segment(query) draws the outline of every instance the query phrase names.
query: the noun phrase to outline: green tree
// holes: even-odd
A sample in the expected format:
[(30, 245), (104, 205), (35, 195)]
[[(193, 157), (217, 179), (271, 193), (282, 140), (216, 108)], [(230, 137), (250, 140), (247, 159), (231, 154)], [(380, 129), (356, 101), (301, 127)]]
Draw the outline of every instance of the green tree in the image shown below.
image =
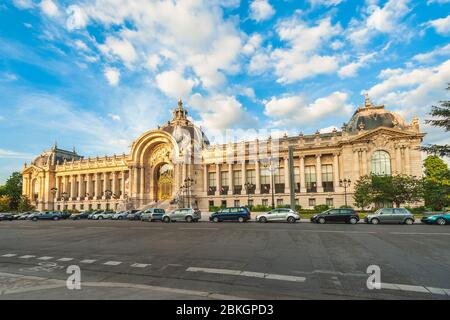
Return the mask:
[(21, 212), (25, 212), (34, 210), (35, 208), (31, 203), (27, 196), (21, 196), (21, 198), (18, 205), (18, 211)]
[(426, 158), (424, 162), (425, 175), (423, 182), (425, 206), (430, 207), (434, 210), (441, 210), (450, 205), (450, 171), (446, 163), (442, 159), (434, 155)]
[[(447, 133), (450, 129), (450, 101), (449, 100), (445, 101), (441, 101), (439, 106), (432, 106), (432, 109), (430, 113), (431, 116), (435, 118), (427, 120), (425, 122), (433, 126), (443, 128)], [(444, 145), (429, 145), (421, 149), (429, 153), (441, 156), (450, 156), (450, 147), (449, 143)], [(450, 86), (446, 89), (450, 91)]]
[(4, 185), (0, 187), (0, 195), (7, 195), (9, 198), (9, 209), (7, 210), (13, 211), (17, 211), (22, 195), (22, 177), (21, 173), (17, 172), (13, 172)]
[(5, 212), (9, 211), (10, 197), (7, 195), (0, 195), (0, 212)]
[(371, 177), (366, 175), (367, 176), (363, 176), (356, 182), (355, 187), (355, 192), (353, 197), (356, 206), (363, 209), (367, 207), (372, 203), (373, 203), (372, 194), (372, 179)]

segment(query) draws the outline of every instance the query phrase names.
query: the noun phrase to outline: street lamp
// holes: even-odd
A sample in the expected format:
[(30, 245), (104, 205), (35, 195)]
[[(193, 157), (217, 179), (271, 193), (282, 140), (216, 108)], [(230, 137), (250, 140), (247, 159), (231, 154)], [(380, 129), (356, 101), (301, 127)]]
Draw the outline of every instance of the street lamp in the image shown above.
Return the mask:
[(62, 209), (63, 213), (66, 209), (65, 208), (65, 203), (67, 199), (68, 195), (68, 194), (67, 192), (63, 192), (61, 195), (63, 200), (63, 211)]
[(271, 177), (271, 189), (272, 205), (272, 209), (275, 209), (274, 190), (274, 173), (277, 169), (275, 162), (276, 159), (274, 157), (270, 157), (263, 162), (263, 167), (270, 171)]
[(189, 177), (184, 180), (185, 184), (184, 186), (186, 190), (188, 203), (188, 207), (191, 208), (190, 193), (191, 187), (195, 184), (195, 180)]
[(106, 201), (106, 210), (109, 210), (109, 200), (112, 194), (112, 191), (110, 190), (106, 190), (105, 189), (104, 194)]
[(124, 195), (124, 209), (127, 210), (128, 210), (128, 195), (126, 192)]
[(340, 187), (344, 187), (345, 206), (347, 207), (347, 189), (350, 185), (351, 184), (351, 180), (346, 178), (342, 180), (339, 180), (339, 183)]
[(52, 208), (53, 212), (55, 209), (55, 196), (58, 189), (55, 187), (51, 188), (50, 190), (53, 197)]
[(245, 188), (247, 193), (248, 198), (247, 205), (247, 206), (250, 210), (250, 204), (249, 206), (250, 198), (250, 192), (249, 192), (251, 189), (252, 191), (255, 186), (254, 184), (247, 181), (244, 185)]

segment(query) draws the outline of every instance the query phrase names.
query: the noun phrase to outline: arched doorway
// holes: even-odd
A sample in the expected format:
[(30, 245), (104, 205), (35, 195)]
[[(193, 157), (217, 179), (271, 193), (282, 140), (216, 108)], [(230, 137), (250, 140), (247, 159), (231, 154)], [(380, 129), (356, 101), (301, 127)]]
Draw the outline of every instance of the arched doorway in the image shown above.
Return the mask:
[(171, 200), (173, 196), (173, 185), (174, 181), (173, 174), (173, 166), (167, 163), (164, 163), (157, 168), (155, 177), (156, 183), (155, 182), (156, 188), (156, 198), (158, 201)]

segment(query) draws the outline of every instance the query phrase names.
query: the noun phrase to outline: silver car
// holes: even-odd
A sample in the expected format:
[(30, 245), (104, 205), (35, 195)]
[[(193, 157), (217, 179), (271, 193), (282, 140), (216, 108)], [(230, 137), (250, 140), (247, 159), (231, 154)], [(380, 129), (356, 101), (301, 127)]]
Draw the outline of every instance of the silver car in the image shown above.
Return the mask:
[(291, 209), (287, 208), (276, 208), (278, 209), (274, 209), (269, 212), (261, 214), (256, 217), (256, 221), (259, 222), (264, 223), (268, 222), (285, 221), (290, 223), (294, 223), (299, 220), (300, 220), (300, 215), (299, 217), (298, 213)]
[(93, 215), (91, 219), (96, 220), (111, 219), (114, 213), (115, 212), (109, 211), (105, 211), (103, 212), (97, 213)]
[(165, 212), (165, 210), (164, 209), (156, 208), (151, 208), (146, 210), (140, 215), (141, 221), (151, 221), (149, 222), (156, 221), (161, 221)]
[(165, 213), (162, 217), (162, 221), (167, 223), (168, 222), (176, 221), (197, 222), (201, 219), (201, 215), (200, 211), (195, 209), (189, 208), (180, 208), (182, 209), (177, 209), (169, 213)]
[(407, 209), (403, 208), (383, 208), (378, 210), (373, 214), (368, 215), (365, 219), (365, 223), (377, 224), (381, 223), (402, 224), (406, 224), (410, 225), (414, 224), (415, 219), (413, 214)]

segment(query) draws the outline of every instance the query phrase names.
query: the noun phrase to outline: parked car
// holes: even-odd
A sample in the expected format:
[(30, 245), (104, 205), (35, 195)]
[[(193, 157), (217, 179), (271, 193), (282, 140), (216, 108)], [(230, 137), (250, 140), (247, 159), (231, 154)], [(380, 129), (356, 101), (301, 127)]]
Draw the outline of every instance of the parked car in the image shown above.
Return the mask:
[(421, 220), (422, 223), (429, 224), (434, 224), (443, 225), (450, 224), (450, 212), (445, 212), (447, 213), (440, 213), (424, 216)]
[(131, 210), (127, 216), (128, 220), (140, 220), (140, 219), (142, 212), (141, 210)]
[(121, 211), (119, 212), (118, 212), (112, 215), (112, 219), (115, 220), (120, 220), (127, 219), (127, 217), (130, 211)]
[(30, 212), (26, 212), (15, 215), (12, 217), (16, 220), (26, 220), (29, 215), (34, 213), (38, 213), (36, 211), (32, 212), (34, 211), (28, 211)]
[(149, 222), (156, 221), (162, 221), (163, 215), (165, 214), (165, 210), (164, 209), (156, 208), (149, 208), (151, 209), (144, 210), (140, 217), (141, 219), (141, 221), (151, 221)]
[(257, 214), (256, 221), (262, 223), (271, 222), (281, 221), (285, 222), (286, 221), (290, 223), (294, 223), (299, 220), (300, 220), (300, 217), (298, 213), (291, 209), (287, 208), (278, 208), (270, 211), (269, 212), (258, 215)]
[(104, 212), (104, 210), (97, 210), (92, 212), (88, 215), (88, 219), (93, 219), (93, 217), (96, 213), (97, 214)]
[(30, 214), (27, 218), (27, 220), (37, 221), (38, 220), (52, 220), (56, 221), (62, 219), (62, 214), (61, 212), (51, 211), (43, 211), (45, 212), (41, 212)]
[(101, 211), (103, 212), (94, 213), (96, 214), (92, 215), (92, 220), (96, 220), (111, 219), (114, 212), (112, 211)]
[(169, 222), (180, 221), (193, 222), (197, 222), (201, 219), (201, 215), (200, 211), (195, 209), (189, 208), (180, 208), (168, 213), (163, 214), (162, 219), (162, 221), (167, 223)]
[(405, 208), (382, 208), (378, 210), (373, 214), (370, 214), (363, 220), (367, 223), (375, 224), (384, 223), (389, 224), (387, 223), (394, 224), (406, 224), (410, 225), (414, 224), (415, 219), (413, 214), (409, 210)]
[(10, 221), (14, 220), (13, 215), (14, 214), (8, 213), (0, 213), (0, 221), (6, 220)]
[(250, 212), (247, 207), (232, 207), (228, 208), (223, 208), (218, 211), (211, 214), (209, 220), (215, 222), (229, 221), (233, 221), (246, 222), (251, 219)]
[(61, 213), (61, 219), (68, 219), (70, 218), (72, 214), (69, 212), (67, 211), (63, 211), (59, 213)]
[(344, 208), (340, 209), (330, 209), (323, 212), (315, 215), (310, 218), (311, 222), (323, 224), (326, 223), (331, 222), (356, 224), (360, 219), (357, 213), (353, 209), (349, 208)]
[(93, 212), (88, 211), (84, 211), (86, 212), (82, 212), (77, 214), (71, 214), (70, 219), (75, 220), (88, 219), (88, 216)]

